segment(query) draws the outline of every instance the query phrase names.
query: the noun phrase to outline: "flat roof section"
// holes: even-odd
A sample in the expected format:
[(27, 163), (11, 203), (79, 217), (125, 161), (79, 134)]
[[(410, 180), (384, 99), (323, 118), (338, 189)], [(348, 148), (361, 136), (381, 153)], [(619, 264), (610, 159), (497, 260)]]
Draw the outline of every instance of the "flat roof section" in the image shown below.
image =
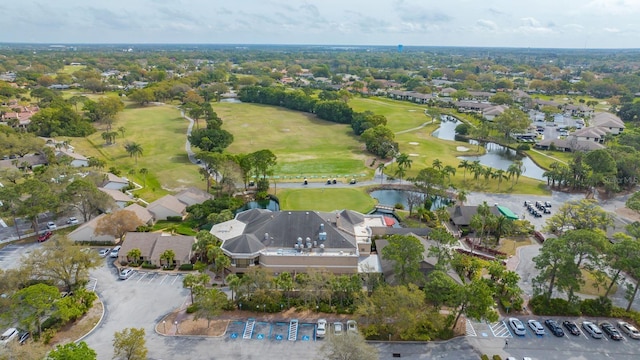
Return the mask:
[(519, 219), (517, 215), (510, 210), (509, 208), (502, 206), (497, 206), (500, 213), (509, 219), (513, 220), (517, 220)]

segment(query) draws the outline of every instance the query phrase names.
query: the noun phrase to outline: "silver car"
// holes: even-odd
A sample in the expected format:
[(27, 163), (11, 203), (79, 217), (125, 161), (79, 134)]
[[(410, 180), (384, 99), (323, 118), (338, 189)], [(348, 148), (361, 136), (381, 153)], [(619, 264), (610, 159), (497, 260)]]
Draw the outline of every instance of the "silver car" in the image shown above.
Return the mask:
[(619, 329), (632, 339), (640, 339), (640, 332), (637, 328), (627, 322), (621, 321), (617, 323)]
[(591, 322), (587, 321), (583, 321), (582, 324), (583, 329), (593, 338), (595, 339), (599, 339), (603, 338), (603, 333), (597, 325)]
[(134, 272), (133, 269), (129, 268), (124, 268), (120, 273), (119, 277), (121, 280), (125, 280), (132, 276)]

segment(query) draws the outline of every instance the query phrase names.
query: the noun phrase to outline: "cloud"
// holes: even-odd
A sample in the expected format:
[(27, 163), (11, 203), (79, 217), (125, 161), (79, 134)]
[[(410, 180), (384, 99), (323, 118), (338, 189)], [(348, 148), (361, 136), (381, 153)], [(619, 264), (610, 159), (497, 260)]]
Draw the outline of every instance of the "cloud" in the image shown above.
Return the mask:
[(521, 22), (522, 21), (526, 24), (523, 26), (536, 27), (540, 27), (540, 22), (536, 19), (532, 17), (524, 17), (526, 18), (521, 18)]
[(534, 33), (539, 34), (543, 34), (552, 33), (554, 25), (551, 23), (546, 26), (543, 26), (540, 21), (535, 18), (531, 17), (520, 18), (521, 22), (524, 24), (515, 29), (515, 32), (526, 34), (530, 34)]
[(498, 30), (498, 25), (494, 22), (490, 20), (480, 19), (476, 21), (476, 26), (483, 29), (488, 30), (494, 31)]
[(640, 3), (636, 0), (591, 0), (583, 7), (588, 10), (600, 15), (628, 15), (632, 13), (640, 12)]
[(495, 16), (499, 16), (506, 15), (506, 13), (502, 11), (498, 10), (494, 8), (488, 8), (487, 11), (491, 14)]
[(404, 0), (398, 0), (396, 3), (395, 8), (398, 15), (401, 20), (408, 23), (419, 23), (442, 22), (449, 22), (453, 20), (453, 18), (447, 14), (437, 9), (428, 9), (416, 4), (406, 4)]
[(604, 30), (603, 31), (610, 33), (620, 33), (621, 31), (621, 30), (617, 28), (612, 28), (606, 27), (602, 29)]

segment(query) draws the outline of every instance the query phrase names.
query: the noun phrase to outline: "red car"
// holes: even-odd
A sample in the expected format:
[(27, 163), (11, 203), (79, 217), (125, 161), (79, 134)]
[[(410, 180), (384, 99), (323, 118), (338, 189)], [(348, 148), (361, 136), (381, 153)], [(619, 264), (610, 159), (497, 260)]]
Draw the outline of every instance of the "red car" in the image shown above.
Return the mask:
[(51, 231), (48, 231), (42, 234), (38, 237), (38, 242), (43, 242), (47, 240), (53, 235)]

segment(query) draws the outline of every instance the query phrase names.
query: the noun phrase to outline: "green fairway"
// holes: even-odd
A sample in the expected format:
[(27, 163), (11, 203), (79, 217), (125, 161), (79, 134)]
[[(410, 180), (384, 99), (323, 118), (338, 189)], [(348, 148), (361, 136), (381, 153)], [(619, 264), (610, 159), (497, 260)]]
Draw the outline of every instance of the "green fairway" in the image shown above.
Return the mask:
[(425, 115), (424, 111), (427, 107), (424, 105), (413, 104), (410, 102), (398, 101), (380, 97), (362, 98), (358, 96), (348, 101), (353, 110), (359, 112), (370, 111), (376, 114), (385, 116), (388, 122), (387, 125), (393, 132), (401, 131), (417, 127), (426, 122), (430, 122), (431, 118)]
[(324, 177), (342, 174), (373, 174), (373, 170), (367, 168), (367, 160), (374, 158), (364, 152), (364, 147), (353, 133), (350, 126), (319, 120), (314, 115), (272, 106), (244, 103), (214, 103), (214, 110), (223, 120), (223, 128), (234, 134), (234, 142), (227, 150), (232, 153), (247, 153), (269, 148), (277, 157), (277, 165), (274, 171), (275, 176), (314, 176)]
[(365, 214), (374, 208), (376, 201), (367, 193), (365, 188), (314, 188), (312, 189), (288, 189), (278, 190), (277, 196), (280, 201), (280, 206), (282, 210), (303, 210), (328, 211), (348, 209), (357, 211)]
[[(190, 164), (185, 150), (186, 132), (188, 122), (181, 117), (179, 112), (176, 108), (168, 106), (151, 106), (147, 107), (129, 107), (118, 116), (117, 120), (112, 126), (114, 132), (120, 127), (125, 127), (125, 138), (120, 133), (116, 140), (116, 144), (106, 145), (100, 134), (105, 130), (100, 130), (86, 138), (70, 138), (72, 144), (77, 152), (88, 157), (95, 157), (106, 162), (105, 171), (113, 166), (120, 170), (123, 176), (133, 180), (142, 185), (146, 182), (146, 188), (136, 192), (139, 196), (148, 201), (154, 200), (170, 192), (178, 191), (191, 186), (204, 188), (205, 184), (198, 172), (198, 167)], [(137, 161), (126, 153), (123, 145), (127, 142), (136, 142), (142, 146), (143, 154)], [(138, 171), (145, 167), (149, 173), (144, 178)], [(129, 173), (132, 169), (136, 173)]]
[(86, 68), (86, 65), (65, 65), (62, 70), (59, 71), (59, 73), (62, 73), (66, 74), (71, 75), (75, 72)]

